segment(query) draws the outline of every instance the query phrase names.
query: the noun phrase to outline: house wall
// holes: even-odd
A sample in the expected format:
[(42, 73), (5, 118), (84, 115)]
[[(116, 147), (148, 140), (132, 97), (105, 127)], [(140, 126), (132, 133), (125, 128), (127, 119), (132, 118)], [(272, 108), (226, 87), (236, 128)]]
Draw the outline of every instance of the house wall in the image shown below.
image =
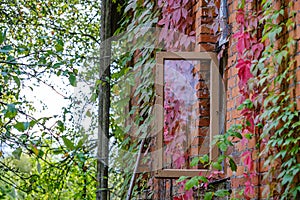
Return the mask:
[[(226, 46), (227, 55), (223, 78), (226, 90), (226, 118), (225, 129), (228, 130), (231, 125), (238, 124), (241, 120), (241, 116), (237, 108), (240, 103), (239, 96), (240, 98), (238, 83), (238, 71), (235, 66), (238, 58), (236, 46), (237, 40), (232, 37), (238, 30), (238, 25), (236, 21), (236, 16), (239, 0), (227, 0), (228, 12), (229, 15), (228, 22), (230, 29), (230, 34), (228, 42)], [(230, 187), (232, 191), (231, 197), (244, 199), (239, 194), (240, 191), (245, 188), (245, 179), (243, 175), (246, 169), (241, 158), (242, 153), (250, 149), (252, 151), (252, 157), (256, 159), (254, 163), (254, 167), (258, 173), (257, 175), (251, 178), (251, 182), (254, 184), (255, 192), (251, 195), (251, 199), (266, 199), (269, 192), (268, 191), (267, 184), (262, 179), (263, 175), (267, 172), (267, 168), (263, 167), (264, 162), (264, 158), (258, 159), (257, 156), (260, 149), (256, 149), (257, 140), (254, 136), (246, 145), (242, 145), (238, 140), (234, 140), (234, 146), (229, 148), (227, 154), (231, 155), (237, 164), (237, 172), (232, 172), (225, 164), (224, 169), (225, 177), (230, 177)], [(208, 18), (207, 9), (207, 4), (205, 0), (198, 0), (194, 6), (193, 4), (193, 9), (195, 19), (196, 43), (195, 52), (208, 51), (217, 52), (216, 44), (218, 39), (213, 35), (211, 30), (203, 25), (206, 24), (212, 24), (213, 20)], [(294, 69), (290, 72), (295, 75), (295, 79), (292, 80), (290, 86), (292, 92), (292, 96), (297, 103), (297, 109), (300, 110), (300, 35), (300, 1), (296, 0), (292, 9), (297, 11), (296, 16), (296, 28), (281, 36), (276, 45), (280, 45), (281, 42), (289, 36), (295, 38), (297, 43), (294, 56), (295, 62)], [(153, 190), (154, 194), (153, 199), (172, 199), (172, 196), (177, 194), (175, 188), (174, 190), (175, 181), (170, 179), (153, 179)], [(290, 12), (286, 5), (289, 1), (282, 1), (274, 0), (274, 6), (285, 6), (285, 13)], [(248, 9), (257, 9), (257, 6), (256, 6)], [(256, 4), (259, 5), (260, 1), (257, 0)]]

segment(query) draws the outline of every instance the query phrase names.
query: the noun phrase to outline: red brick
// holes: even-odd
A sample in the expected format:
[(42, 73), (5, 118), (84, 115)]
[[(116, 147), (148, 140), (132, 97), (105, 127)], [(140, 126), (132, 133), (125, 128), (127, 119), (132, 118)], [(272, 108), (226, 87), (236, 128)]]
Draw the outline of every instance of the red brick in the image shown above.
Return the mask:
[(198, 105), (201, 109), (201, 107), (205, 107), (205, 108), (209, 107), (209, 99), (201, 99), (198, 101)]
[(234, 55), (230, 57), (229, 57), (228, 61), (228, 65), (230, 66), (234, 66), (236, 64), (237, 60), (237, 55), (236, 54)]
[[(231, 112), (229, 111), (227, 111), (226, 116), (226, 120), (227, 122), (232, 120), (231, 117)], [(228, 128), (227, 129), (228, 131)]]
[[(230, 67), (229, 72), (229, 76), (232, 77), (237, 75), (238, 73), (238, 69), (234, 66), (235, 67)], [(236, 80), (239, 81), (239, 79)]]
[(240, 95), (239, 88), (237, 87), (233, 87), (231, 90), (232, 98), (236, 97)]
[(237, 188), (241, 186), (244, 186), (245, 180), (246, 182), (245, 178), (232, 178), (231, 181), (232, 188)]
[(265, 164), (264, 160), (260, 160), (259, 165), (260, 173), (264, 172), (268, 172), (269, 168), (268, 170), (268, 166), (264, 166), (264, 162)]
[(204, 0), (200, 0), (198, 1), (197, 2), (196, 7), (198, 8), (202, 7), (206, 7), (207, 6), (207, 2)]
[(200, 99), (204, 99), (209, 97), (209, 93), (208, 89), (203, 88), (197, 91), (197, 97)]
[(237, 170), (236, 175), (237, 176), (243, 175), (245, 168), (244, 166), (237, 166)]
[(296, 97), (299, 97), (300, 95), (300, 82), (296, 84)]
[(255, 137), (254, 137), (248, 141), (248, 148), (255, 148), (255, 147), (257, 143)]
[(207, 136), (209, 132), (209, 128), (207, 127), (199, 127), (198, 131), (199, 129), (199, 134), (198, 132), (199, 136)]
[(253, 185), (257, 186), (259, 183), (259, 176), (257, 175), (255, 175), (251, 177), (250, 180)]
[(297, 82), (300, 82), (300, 68), (298, 68), (296, 72), (296, 78)]
[(200, 119), (196, 121), (196, 125), (199, 126), (209, 126), (210, 121), (209, 118), (203, 118), (201, 117)]
[(190, 155), (198, 155), (199, 153), (199, 148), (197, 147), (191, 147), (190, 150)]
[(233, 1), (233, 9), (236, 10), (237, 10), (240, 3), (240, 1), (234, 0)]
[(200, 42), (204, 42), (207, 43), (207, 42), (211, 43), (215, 43), (217, 42), (216, 38), (217, 40), (217, 37), (211, 34), (201, 34), (198, 36), (198, 40), (196, 41)]
[[(231, 126), (232, 125), (234, 124), (233, 120), (229, 121), (228, 120), (227, 118), (226, 129), (227, 131)], [(299, 103), (299, 105), (300, 105), (300, 104)]]
[(263, 198), (268, 198), (269, 193), (270, 195), (270, 190), (268, 185), (264, 185), (266, 186), (261, 186), (260, 189), (259, 193), (260, 191), (260, 197)]
[(230, 45), (230, 48), (228, 50), (228, 55), (231, 56), (237, 53), (236, 45)]
[(258, 150), (253, 150), (252, 153), (252, 159), (254, 160), (258, 159), (259, 154)]
[(235, 12), (229, 15), (229, 23), (235, 22), (236, 20), (236, 12)]
[(238, 151), (240, 151), (240, 152), (245, 150), (246, 149), (246, 145), (244, 145), (240, 142), (239, 142), (235, 145)]
[(241, 117), (240, 112), (241, 111), (239, 111), (235, 109), (231, 111), (232, 113), (232, 117), (233, 119), (237, 119), (237, 118)]
[(205, 34), (203, 33), (211, 34), (212, 32), (212, 30), (211, 29), (206, 26), (208, 25), (202, 24), (204, 25), (200, 25), (200, 28), (199, 26), (197, 34)]
[(230, 177), (234, 174), (233, 173), (231, 169), (230, 168), (229, 166), (227, 169), (227, 176)]
[(207, 86), (204, 81), (199, 81), (196, 85), (196, 90), (205, 89), (207, 89)]
[(238, 80), (237, 76), (232, 76), (234, 77), (230, 77), (228, 80), (228, 88), (236, 87), (237, 85), (237, 78)]
[(196, 46), (199, 46), (199, 51), (202, 52), (208, 52), (206, 51), (212, 52), (210, 51), (215, 51), (215, 44), (212, 44), (202, 43)]
[(296, 26), (296, 30), (295, 28), (293, 31), (292, 30), (290, 35), (294, 38), (293, 39), (297, 40), (300, 39), (300, 26)]
[(235, 100), (233, 99), (229, 100), (227, 102), (227, 109), (230, 109), (235, 108)]

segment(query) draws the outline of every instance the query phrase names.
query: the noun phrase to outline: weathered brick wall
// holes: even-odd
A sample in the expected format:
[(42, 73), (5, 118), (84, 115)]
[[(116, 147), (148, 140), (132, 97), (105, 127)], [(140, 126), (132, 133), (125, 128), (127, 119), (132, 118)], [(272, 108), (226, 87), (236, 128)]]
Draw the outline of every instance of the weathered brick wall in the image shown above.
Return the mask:
[[(290, 85), (294, 88), (293, 92), (293, 96), (294, 96), (297, 103), (297, 109), (300, 110), (300, 0), (296, 0), (293, 5), (292, 10), (296, 11), (296, 18), (295, 16), (296, 27), (295, 29), (289, 32), (289, 35), (295, 39), (297, 43), (296, 42), (296, 46), (295, 57), (293, 58), (296, 62), (295, 63), (295, 67), (293, 73), (295, 76), (295, 81)], [(291, 12), (291, 10), (287, 10), (287, 12)]]
[[(246, 150), (252, 150), (252, 157), (254, 160), (254, 169), (259, 173), (251, 179), (251, 183), (254, 185), (255, 193), (249, 196), (253, 199), (266, 199), (269, 193), (268, 184), (262, 177), (267, 173), (268, 168), (264, 167), (264, 158), (258, 159), (257, 156), (259, 152), (263, 150), (264, 146), (261, 143), (260, 149), (255, 148), (258, 142), (255, 137), (246, 145), (242, 145), (241, 142), (235, 141), (234, 147), (229, 148), (227, 154), (232, 155), (237, 165), (237, 172), (233, 172), (228, 168), (226, 174), (231, 180), (232, 197), (244, 199), (237, 193), (243, 189), (244, 189), (245, 179), (243, 175), (245, 168), (241, 158), (242, 153)], [(227, 84), (227, 92), (226, 90), (227, 101), (226, 130), (232, 125), (240, 122), (240, 115), (237, 107), (239, 104), (239, 94), (237, 70), (235, 66), (237, 62), (237, 53), (236, 46), (237, 40), (232, 37), (238, 30), (238, 27), (235, 19), (236, 17), (236, 13), (239, 1), (237, 0), (228, 0), (229, 22), (231, 28), (232, 28), (231, 37), (229, 38), (228, 57), (228, 65), (225, 72), (225, 77)], [(295, 75), (295, 79), (291, 80), (290, 88), (292, 91), (292, 96), (297, 103), (297, 109), (300, 110), (300, 69), (300, 45), (299, 41), (300, 37), (300, 1), (298, 0), (294, 1), (294, 5), (291, 10), (287, 7), (288, 1), (282, 1), (274, 0), (273, 6), (276, 8), (285, 7), (285, 16), (293, 10), (297, 11), (296, 18), (296, 26), (294, 30), (290, 30), (286, 34), (283, 30), (283, 34), (278, 38), (278, 42), (274, 45), (279, 48), (282, 44), (287, 42), (287, 38), (291, 37), (297, 40), (297, 46), (295, 52), (295, 57), (290, 59), (296, 59), (295, 67), (291, 72), (291, 74)], [(262, 2), (258, 0), (252, 4), (257, 6)], [(248, 7), (253, 11), (257, 8)], [(283, 21), (287, 18), (282, 18), (279, 20)], [(269, 45), (267, 41), (265, 45)]]
[[(227, 0), (228, 11), (229, 15), (228, 21), (231, 31), (226, 49), (228, 57), (227, 60), (227, 64), (223, 78), (226, 88), (226, 117), (225, 129), (228, 130), (231, 125), (240, 123), (241, 119), (240, 111), (236, 110), (240, 102), (239, 98), (238, 75), (238, 71), (235, 66), (237, 62), (237, 50), (236, 48), (237, 40), (232, 37), (238, 30), (238, 25), (236, 21), (236, 16), (239, 0)], [(229, 148), (227, 154), (231, 155), (237, 164), (237, 171), (233, 172), (227, 167), (225, 165), (225, 176), (230, 178), (230, 185), (232, 192), (231, 198), (232, 197), (243, 199), (239, 194), (240, 191), (245, 188), (245, 179), (243, 175), (246, 169), (241, 158), (242, 153), (249, 149), (253, 151), (252, 156), (255, 160), (254, 164), (254, 168), (258, 172), (257, 176), (254, 176), (251, 181), (255, 188), (255, 192), (251, 196), (252, 199), (266, 199), (268, 192), (266, 189), (267, 183), (262, 180), (263, 175), (267, 172), (267, 168), (263, 167), (264, 159), (258, 159), (257, 157), (258, 151), (262, 151), (263, 145), (261, 145), (261, 149), (256, 149), (257, 142), (254, 136), (247, 145), (242, 145), (237, 139), (233, 141), (235, 146)], [(193, 8), (195, 19), (196, 41), (195, 52), (205, 51), (216, 52), (217, 37), (213, 36), (212, 31), (204, 24), (210, 24), (214, 21), (208, 17), (207, 4), (205, 0), (198, 0)], [(290, 87), (292, 90), (292, 96), (297, 103), (297, 109), (300, 110), (300, 0), (295, 0), (292, 9), (297, 11), (295, 21), (296, 19), (296, 26), (294, 30), (290, 30), (287, 34), (282, 36), (286, 38), (290, 36), (297, 40), (294, 58), (290, 58), (295, 60), (295, 68), (290, 72), (296, 76), (291, 82)], [(154, 194), (153, 199), (170, 199), (176, 192), (174, 189), (175, 181), (170, 179), (154, 179)], [(286, 6), (287, 1), (274, 0), (274, 6)], [(286, 8), (286, 12), (292, 12), (287, 7)], [(256, 4), (258, 5), (262, 1), (257, 0)], [(251, 10), (256, 8), (247, 8)], [(279, 43), (275, 45), (281, 45)]]

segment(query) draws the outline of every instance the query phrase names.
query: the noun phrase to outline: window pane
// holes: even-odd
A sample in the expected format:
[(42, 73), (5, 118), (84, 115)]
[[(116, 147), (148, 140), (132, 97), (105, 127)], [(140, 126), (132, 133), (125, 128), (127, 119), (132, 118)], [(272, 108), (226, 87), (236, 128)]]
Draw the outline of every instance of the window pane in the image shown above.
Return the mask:
[[(167, 169), (190, 169), (190, 161), (196, 156), (202, 156), (209, 153), (209, 142), (210, 104), (209, 94), (210, 76), (210, 60), (164, 60), (164, 135), (163, 139), (164, 143), (164, 150), (163, 167)], [(193, 168), (202, 169), (205, 168), (200, 165)]]

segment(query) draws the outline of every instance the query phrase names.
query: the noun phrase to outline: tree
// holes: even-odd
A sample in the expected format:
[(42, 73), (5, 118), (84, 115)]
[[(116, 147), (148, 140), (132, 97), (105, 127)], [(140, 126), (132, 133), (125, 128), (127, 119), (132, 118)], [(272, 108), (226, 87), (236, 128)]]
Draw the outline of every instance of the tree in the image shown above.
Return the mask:
[(99, 101), (98, 114), (99, 118), (98, 123), (99, 123), (98, 130), (98, 139), (97, 162), (97, 183), (98, 181), (97, 190), (97, 194), (96, 199), (101, 200), (106, 200), (108, 197), (108, 173), (109, 151), (109, 120), (110, 98), (110, 63), (111, 47), (110, 40), (108, 40), (111, 35), (111, 7), (112, 5), (111, 0), (106, 1), (101, 1), (101, 38), (102, 44), (100, 48), (100, 64), (99, 77), (100, 81), (99, 88), (99, 92), (98, 103)]
[[(94, 158), (90, 151), (90, 144), (86, 143), (87, 139), (85, 131), (76, 121), (71, 108), (81, 108), (78, 104), (78, 99), (68, 94), (64, 87), (51, 82), (51, 78), (58, 77), (74, 87), (80, 82), (81, 78), (78, 74), (79, 70), (99, 46), (100, 37), (99, 33), (100, 27), (100, 6), (97, 2), (72, 0), (67, 2), (56, 0), (37, 1), (17, 0), (3, 0), (0, 6), (0, 73), (0, 93), (1, 97), (0, 102), (1, 115), (0, 122), (2, 148), (0, 154), (1, 175), (0, 179), (5, 188), (8, 185), (17, 190), (24, 192), (24, 198), (74, 198), (89, 199), (95, 195), (95, 167)], [(71, 105), (63, 109), (61, 116), (36, 117), (35, 106), (27, 100), (25, 91), (34, 90), (33, 84), (37, 86), (45, 85), (70, 101)], [(29, 172), (21, 172), (14, 162), (24, 159), (24, 155), (32, 163), (33, 169)], [(12, 156), (8, 153), (12, 149)]]

